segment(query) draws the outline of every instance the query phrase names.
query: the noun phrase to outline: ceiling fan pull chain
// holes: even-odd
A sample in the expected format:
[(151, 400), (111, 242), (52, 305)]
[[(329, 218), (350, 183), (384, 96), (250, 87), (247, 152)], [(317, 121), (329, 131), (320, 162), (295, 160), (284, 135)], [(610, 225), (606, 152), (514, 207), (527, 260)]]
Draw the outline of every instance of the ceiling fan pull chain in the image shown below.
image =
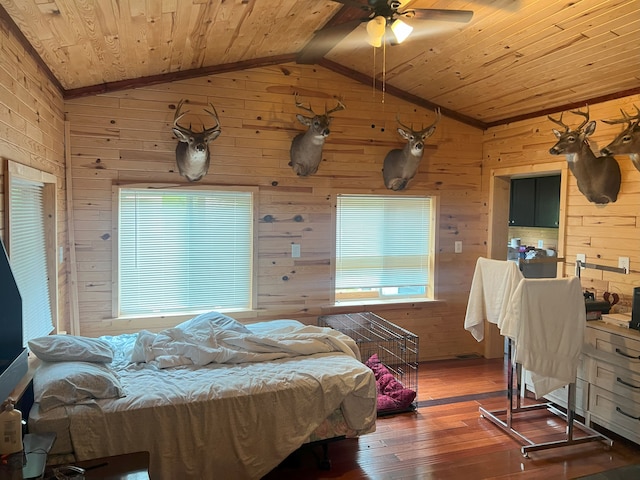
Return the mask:
[(386, 103), (385, 102), (386, 80), (386, 32), (385, 30), (383, 45), (382, 44), (383, 50), (383, 56), (382, 77), (382, 104)]

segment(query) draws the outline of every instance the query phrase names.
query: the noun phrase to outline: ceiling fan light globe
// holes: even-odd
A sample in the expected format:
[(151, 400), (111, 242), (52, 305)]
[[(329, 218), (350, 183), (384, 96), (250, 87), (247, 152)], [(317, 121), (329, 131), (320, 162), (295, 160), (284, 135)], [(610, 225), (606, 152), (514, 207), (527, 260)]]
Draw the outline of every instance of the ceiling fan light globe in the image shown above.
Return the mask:
[(367, 40), (368, 43), (372, 46), (376, 48), (383, 46), (382, 45), (382, 37), (373, 37), (369, 36)]
[(411, 33), (414, 27), (412, 27), (401, 20), (397, 19), (391, 24), (391, 29), (395, 37), (398, 44), (402, 43)]
[(380, 47), (382, 43), (382, 38), (385, 32), (386, 20), (383, 16), (376, 16), (367, 23), (366, 28), (368, 36), (368, 43), (375, 47)]

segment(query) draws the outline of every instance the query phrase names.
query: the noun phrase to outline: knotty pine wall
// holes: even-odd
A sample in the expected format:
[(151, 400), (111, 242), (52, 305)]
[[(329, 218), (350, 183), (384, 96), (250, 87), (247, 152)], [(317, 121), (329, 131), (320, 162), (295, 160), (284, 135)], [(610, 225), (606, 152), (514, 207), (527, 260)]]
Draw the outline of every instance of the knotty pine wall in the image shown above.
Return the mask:
[[(575, 254), (584, 253), (588, 262), (617, 268), (619, 256), (630, 257), (631, 273), (627, 275), (585, 268), (581, 272), (582, 286), (595, 293), (599, 300), (606, 291), (620, 294), (621, 300), (614, 310), (621, 312), (630, 312), (633, 287), (640, 286), (640, 171), (636, 170), (627, 156), (616, 156), (621, 169), (622, 182), (617, 201), (605, 206), (597, 206), (588, 202), (579, 191), (574, 176), (569, 174), (565, 222), (564, 275), (575, 275)], [(565, 156), (559, 157), (550, 155), (548, 151), (557, 141), (551, 130), (558, 127), (545, 117), (538, 118), (492, 128), (486, 131), (483, 149), (483, 185), (488, 185), (492, 170), (564, 160)], [(607, 125), (600, 120), (621, 118), (620, 108), (630, 113), (635, 112), (633, 105), (640, 105), (640, 94), (624, 98), (590, 106), (590, 118), (597, 121), (596, 132), (590, 137), (592, 149), (596, 151), (605, 146), (622, 130), (622, 125)], [(577, 126), (583, 118), (565, 112), (564, 122), (572, 126)]]
[[(182, 125), (192, 121), (194, 130), (211, 120), (200, 114), (209, 102), (217, 107), (223, 133), (210, 146), (212, 167), (200, 183), (212, 185), (246, 185), (258, 187), (257, 302), (254, 312), (232, 315), (249, 322), (276, 318), (292, 318), (314, 324), (318, 315), (346, 311), (373, 311), (420, 335), (422, 360), (482, 352), (482, 347), (462, 328), (471, 277), (477, 257), (486, 253), (487, 209), (481, 185), (482, 130), (443, 117), (429, 143), (423, 162), (407, 193), (431, 194), (439, 198), (439, 221), (437, 239), (437, 301), (376, 308), (365, 306), (331, 309), (332, 196), (341, 192), (393, 194), (384, 187), (381, 172), (383, 159), (387, 151), (404, 145), (396, 131), (396, 113), (405, 124), (426, 125), (434, 121), (434, 113), (388, 95), (383, 99), (381, 93), (321, 67), (289, 64), (216, 75), (70, 100), (65, 103), (66, 118), (70, 122), (74, 225), (77, 261), (79, 315), (82, 334), (89, 335), (162, 328), (176, 323), (176, 318), (155, 322), (114, 320), (112, 314), (112, 184), (134, 182), (187, 183), (177, 173), (174, 153), (176, 142), (171, 131), (175, 105), (183, 98), (189, 100), (190, 117), (183, 118)], [(317, 175), (299, 179), (288, 165), (291, 139), (303, 129), (295, 117), (294, 92), (318, 111), (335, 106), (335, 96), (342, 96), (347, 108), (335, 114)], [(291, 258), (291, 243), (301, 244), (301, 258)], [(455, 240), (463, 241), (463, 254), (453, 254)], [(270, 215), (275, 221), (264, 221)]]
[[(6, 226), (8, 221), (5, 195), (7, 167), (8, 160), (57, 176), (58, 189), (56, 196), (57, 218), (57, 244), (63, 248), (64, 259), (68, 258), (67, 225), (65, 190), (64, 127), (63, 101), (61, 92), (50, 81), (31, 56), (0, 21), (0, 174), (2, 178), (0, 185), (0, 235), (4, 242), (8, 242)], [(58, 279), (59, 299), (57, 313), (54, 308), (53, 316), (61, 323), (60, 330), (68, 330), (68, 299), (67, 262), (58, 263)], [(55, 258), (60, 258), (54, 251)]]

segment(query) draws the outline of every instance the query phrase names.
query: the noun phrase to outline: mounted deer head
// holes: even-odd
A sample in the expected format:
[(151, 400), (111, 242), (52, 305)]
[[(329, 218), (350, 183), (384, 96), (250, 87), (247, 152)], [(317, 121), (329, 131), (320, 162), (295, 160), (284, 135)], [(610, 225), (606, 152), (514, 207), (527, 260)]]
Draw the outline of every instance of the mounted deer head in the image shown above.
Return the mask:
[(417, 131), (402, 124), (398, 116), (395, 118), (400, 126), (397, 131), (407, 142), (403, 149), (392, 149), (385, 157), (383, 167), (383, 177), (385, 185), (388, 189), (396, 191), (404, 190), (409, 182), (415, 175), (424, 153), (424, 141), (434, 133), (437, 125), (441, 118), (440, 109), (435, 109), (436, 119), (434, 123), (427, 127)]
[(208, 143), (216, 139), (221, 134), (221, 129), (217, 112), (214, 106), (210, 104), (214, 112), (205, 109), (204, 111), (214, 118), (216, 125), (210, 128), (205, 129), (203, 124), (203, 131), (198, 133), (191, 131), (191, 124), (188, 129), (177, 124), (181, 118), (189, 112), (179, 113), (185, 100), (181, 100), (176, 109), (172, 130), (174, 134), (179, 141), (176, 147), (176, 161), (180, 175), (186, 178), (191, 182), (198, 181), (207, 173), (210, 163), (210, 153), (208, 147)]
[(291, 160), (289, 163), (298, 176), (306, 176), (315, 174), (322, 159), (322, 151), (326, 138), (330, 133), (329, 126), (331, 122), (332, 118), (329, 114), (345, 109), (345, 106), (339, 99), (336, 107), (327, 111), (325, 104), (325, 113), (321, 115), (315, 114), (310, 107), (306, 107), (298, 100), (297, 93), (295, 97), (296, 106), (310, 113), (312, 116), (308, 117), (300, 114), (295, 115), (299, 122), (308, 127), (307, 131), (299, 134), (293, 139), (290, 150), (290, 156)]
[(640, 171), (640, 109), (634, 105), (636, 112), (636, 116), (627, 115), (625, 111), (621, 109), (623, 119), (609, 120), (603, 120), (604, 123), (611, 124), (627, 123), (626, 127), (612, 142), (599, 152), (603, 155), (628, 155), (636, 169)]
[(573, 130), (567, 125), (562, 122), (562, 113), (558, 120), (548, 116), (549, 120), (564, 128), (563, 133), (555, 129), (551, 130), (559, 140), (548, 152), (553, 155), (565, 155), (570, 169), (576, 179), (579, 190), (589, 201), (598, 204), (605, 204), (616, 201), (621, 182), (621, 175), (619, 165), (614, 157), (607, 155), (596, 157), (588, 144), (588, 137), (594, 133), (596, 126), (596, 121), (589, 122), (589, 114), (587, 106), (587, 112), (574, 111), (570, 113), (584, 117), (583, 122)]

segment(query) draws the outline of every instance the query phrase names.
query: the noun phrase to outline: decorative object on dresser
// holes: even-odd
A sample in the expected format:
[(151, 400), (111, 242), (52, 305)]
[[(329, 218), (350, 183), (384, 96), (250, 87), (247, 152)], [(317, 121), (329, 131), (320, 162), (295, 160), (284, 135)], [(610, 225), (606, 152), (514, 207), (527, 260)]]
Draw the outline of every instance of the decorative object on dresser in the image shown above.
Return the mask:
[(640, 287), (636, 287), (633, 289), (632, 312), (632, 318), (629, 327), (630, 328), (640, 331)]

